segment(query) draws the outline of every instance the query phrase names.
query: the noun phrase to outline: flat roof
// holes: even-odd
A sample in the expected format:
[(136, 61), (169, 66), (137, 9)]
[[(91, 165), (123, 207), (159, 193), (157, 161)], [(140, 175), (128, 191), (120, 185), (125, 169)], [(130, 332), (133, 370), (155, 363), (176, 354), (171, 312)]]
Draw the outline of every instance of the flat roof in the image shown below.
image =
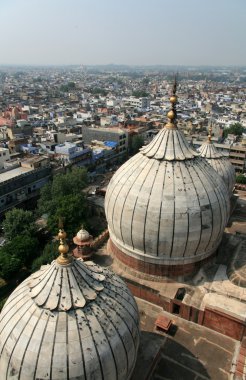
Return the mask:
[(33, 168), (29, 168), (17, 167), (19, 168), (12, 169), (0, 174), (0, 183), (1, 183), (8, 180), (16, 177), (31, 171), (33, 170)]
[(119, 127), (97, 127), (95, 128), (91, 127), (87, 127), (86, 129), (98, 131), (98, 130), (104, 132), (111, 132), (119, 134), (126, 133), (127, 131), (126, 132), (122, 129)]

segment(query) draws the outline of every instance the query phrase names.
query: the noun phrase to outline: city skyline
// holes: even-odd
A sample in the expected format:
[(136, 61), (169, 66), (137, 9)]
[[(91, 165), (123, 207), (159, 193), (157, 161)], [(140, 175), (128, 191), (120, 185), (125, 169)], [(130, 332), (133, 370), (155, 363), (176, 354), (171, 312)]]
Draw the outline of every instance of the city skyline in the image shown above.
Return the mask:
[(75, 65), (79, 64), (90, 65), (120, 64), (134, 66), (164, 65), (191, 66), (246, 66), (246, 52), (242, 49), (246, 30), (244, 19), (246, 4), (243, 0), (232, 2), (225, 0), (198, 2), (194, 0), (169, 2), (165, 0), (154, 0), (150, 3), (146, 0), (137, 0), (133, 2), (126, 0), (123, 4), (118, 1), (108, 0), (101, 2), (95, 0), (51, 1), (45, 0), (41, 2), (37, 0), (2, 0), (0, 7), (1, 15), (0, 34), (1, 48), (0, 65)]

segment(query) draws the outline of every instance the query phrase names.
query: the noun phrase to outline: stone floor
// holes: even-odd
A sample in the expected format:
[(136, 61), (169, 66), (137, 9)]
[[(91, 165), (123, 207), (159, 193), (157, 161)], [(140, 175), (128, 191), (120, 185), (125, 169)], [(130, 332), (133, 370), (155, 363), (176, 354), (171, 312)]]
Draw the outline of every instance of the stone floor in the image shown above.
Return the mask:
[[(236, 369), (236, 362), (239, 352), (240, 346), (239, 342), (212, 331), (202, 326), (184, 320), (171, 314), (165, 312), (160, 308), (143, 300), (137, 299), (141, 318), (141, 329), (142, 333), (139, 354), (132, 380), (213, 380), (226, 380), (233, 379)], [(156, 331), (154, 325), (156, 317), (161, 313), (172, 319), (173, 325), (168, 334)]]

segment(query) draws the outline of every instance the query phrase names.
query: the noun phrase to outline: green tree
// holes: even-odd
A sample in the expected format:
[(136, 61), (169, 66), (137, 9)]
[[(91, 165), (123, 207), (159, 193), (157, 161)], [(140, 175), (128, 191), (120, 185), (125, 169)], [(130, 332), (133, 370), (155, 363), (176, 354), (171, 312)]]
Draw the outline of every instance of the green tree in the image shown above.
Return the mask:
[(52, 197), (55, 196), (63, 196), (72, 194), (76, 194), (84, 188), (87, 184), (87, 172), (85, 168), (81, 168), (75, 167), (69, 171), (65, 174), (55, 176), (52, 185)]
[(148, 85), (150, 81), (151, 80), (147, 77), (144, 77), (142, 81), (142, 82), (144, 85)]
[(246, 176), (242, 175), (244, 174), (239, 174), (236, 178), (236, 183), (245, 184), (246, 184)]
[(140, 148), (144, 145), (144, 140), (142, 136), (140, 135), (136, 135), (132, 137), (132, 140), (130, 146), (130, 154), (134, 154), (138, 153)]
[(8, 256), (3, 252), (2, 253), (2, 248), (0, 251), (0, 276), (6, 280), (8, 280), (22, 268), (22, 265), (21, 258), (16, 255)]
[(75, 234), (82, 224), (87, 225), (88, 209), (86, 199), (84, 193), (80, 193), (76, 194), (72, 194), (55, 198), (50, 205), (50, 210), (48, 210), (48, 217), (47, 224), (49, 231), (53, 234), (57, 234), (57, 227), (59, 219), (62, 218), (64, 221), (64, 226), (69, 237), (71, 237)]
[(95, 87), (91, 88), (89, 90), (91, 94), (98, 95), (106, 96), (108, 92), (103, 88)]
[(34, 272), (40, 269), (41, 266), (44, 265), (51, 263), (52, 261), (58, 257), (58, 248), (59, 244), (58, 241), (53, 241), (49, 243), (44, 247), (44, 249), (42, 255), (38, 257), (33, 261), (32, 266), (32, 272)]
[(58, 175), (54, 177), (52, 182), (44, 186), (41, 191), (38, 206), (39, 213), (48, 215), (47, 225), (51, 233), (56, 234), (57, 232), (57, 226), (59, 218), (63, 218), (64, 220), (66, 231), (71, 238), (83, 222), (86, 226), (86, 220), (88, 216), (88, 209), (85, 195), (81, 190), (87, 185), (87, 171), (83, 168), (74, 168), (66, 174)]
[(73, 82), (69, 82), (66, 84), (64, 84), (60, 86), (60, 91), (64, 92), (68, 92), (74, 89), (75, 89), (75, 83)]
[(149, 95), (150, 94), (143, 90), (135, 90), (137, 91), (133, 91), (132, 95), (139, 98), (142, 97), (148, 97)]
[(239, 136), (243, 135), (242, 134), (245, 130), (243, 126), (239, 123), (235, 123), (233, 124), (228, 128), (224, 129), (223, 134), (225, 138), (229, 135), (227, 134), (233, 134)]
[(6, 238), (10, 240), (16, 237), (16, 236), (24, 234), (35, 235), (35, 234), (37, 230), (33, 213), (31, 211), (27, 211), (22, 209), (18, 209), (14, 208), (6, 213), (5, 218), (3, 222), (4, 234)]
[(10, 279), (12, 275), (16, 274), (20, 269), (29, 264), (32, 259), (39, 254), (37, 247), (39, 246), (37, 238), (33, 237), (24, 234), (15, 237), (0, 249), (0, 276), (6, 280)]

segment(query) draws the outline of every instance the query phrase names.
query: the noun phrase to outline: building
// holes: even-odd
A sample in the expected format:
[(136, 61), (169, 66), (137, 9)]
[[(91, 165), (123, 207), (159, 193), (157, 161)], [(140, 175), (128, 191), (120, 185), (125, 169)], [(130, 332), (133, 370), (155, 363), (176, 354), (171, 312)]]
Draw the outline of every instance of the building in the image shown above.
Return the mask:
[(63, 165), (70, 165), (83, 166), (91, 164), (92, 154), (91, 148), (87, 147), (78, 147), (76, 144), (68, 142), (63, 143), (65, 144), (60, 144), (55, 146), (56, 159), (57, 159), (62, 162)]
[(102, 116), (100, 119), (100, 123), (101, 127), (110, 126), (117, 126), (118, 124), (118, 119), (116, 115), (111, 115), (107, 116)]
[(82, 131), (83, 139), (86, 144), (90, 144), (94, 140), (98, 140), (103, 142), (106, 141), (113, 141), (117, 143), (118, 147), (118, 153), (126, 153), (128, 149), (128, 133), (120, 128), (114, 127), (103, 128), (99, 127), (95, 128), (91, 127), (82, 126)]
[(17, 136), (29, 137), (32, 136), (33, 131), (33, 127), (29, 124), (26, 121), (24, 125), (18, 125), (10, 126), (7, 128), (7, 132), (8, 138), (12, 140), (13, 139)]
[(20, 152), (21, 152), (22, 148), (23, 145), (27, 145), (28, 144), (28, 140), (25, 136), (25, 138), (19, 137), (20, 138), (15, 138), (10, 140), (8, 143), (8, 147), (11, 154), (13, 153)]
[(244, 173), (246, 170), (246, 147), (241, 145), (231, 145), (229, 155), (230, 161), (234, 167), (236, 172), (239, 173)]
[(147, 97), (142, 97), (136, 98), (138, 97), (131, 96), (131, 97), (124, 99), (124, 102), (134, 108), (141, 110), (145, 110), (150, 108), (150, 99)]
[(51, 174), (51, 169), (49, 166), (47, 158), (39, 157), (37, 159), (33, 158), (28, 160), (23, 161), (20, 166), (4, 172), (0, 174), (0, 215), (2, 215), (7, 211), (14, 207), (25, 204), (27, 202), (38, 197), (39, 192), (40, 188), (46, 184), (50, 178)]
[(4, 165), (6, 161), (10, 160), (10, 158), (9, 149), (5, 148), (0, 148), (0, 169), (3, 169), (5, 166)]
[(102, 169), (106, 169), (105, 168), (107, 164), (111, 164), (116, 161), (118, 160), (119, 155), (118, 150), (118, 146), (117, 142), (113, 141), (106, 141), (102, 142), (102, 141), (93, 140), (91, 145), (92, 153), (92, 162), (97, 165), (97, 167), (100, 165)]

